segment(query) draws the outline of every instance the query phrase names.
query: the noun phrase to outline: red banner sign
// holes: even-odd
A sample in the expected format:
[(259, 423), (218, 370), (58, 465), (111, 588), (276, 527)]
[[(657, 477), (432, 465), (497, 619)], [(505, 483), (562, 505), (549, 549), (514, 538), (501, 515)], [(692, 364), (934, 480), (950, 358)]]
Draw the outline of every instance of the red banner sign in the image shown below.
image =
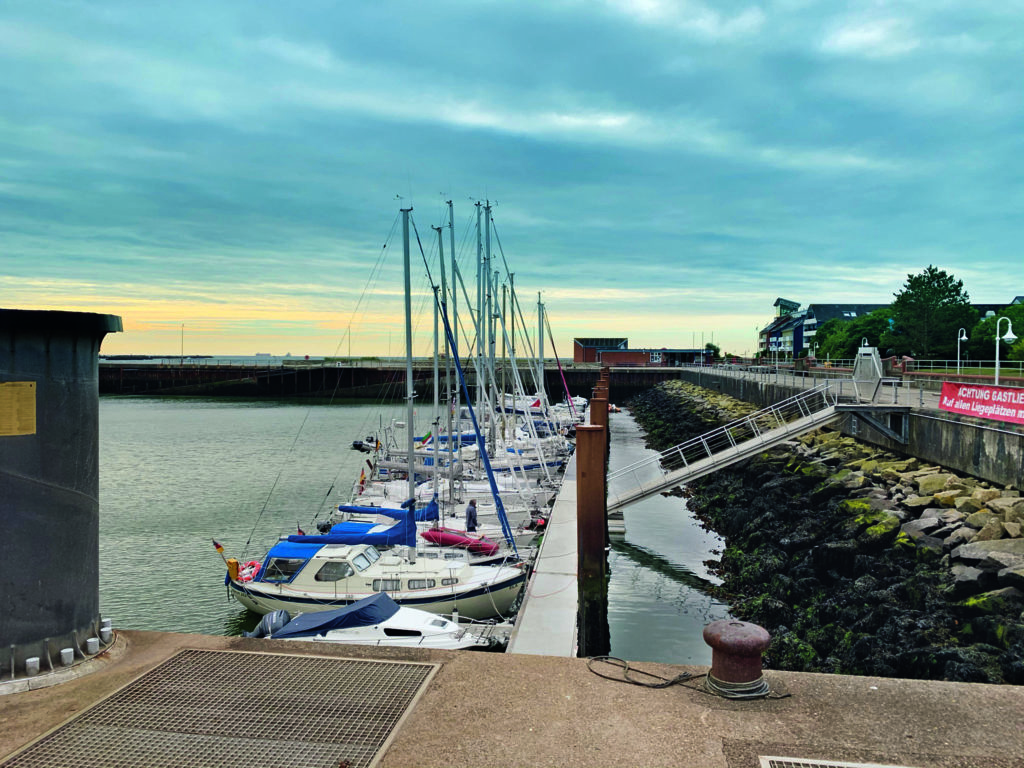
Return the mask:
[(944, 382), (941, 391), (939, 408), (943, 410), (965, 415), (1024, 425), (1024, 388), (1002, 387), (948, 382)]

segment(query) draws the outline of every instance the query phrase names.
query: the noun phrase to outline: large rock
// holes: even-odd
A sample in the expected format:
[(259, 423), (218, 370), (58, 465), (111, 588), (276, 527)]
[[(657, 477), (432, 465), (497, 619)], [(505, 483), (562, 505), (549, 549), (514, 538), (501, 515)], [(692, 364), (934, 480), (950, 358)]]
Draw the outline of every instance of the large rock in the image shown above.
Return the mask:
[(937, 516), (941, 522), (949, 524), (955, 524), (960, 523), (965, 519), (965, 515), (958, 511), (951, 510), (939, 511), (941, 512)]
[(957, 511), (966, 516), (978, 511), (984, 507), (983, 502), (973, 496), (961, 496), (954, 499), (954, 505)]
[(1012, 511), (1015, 512), (1020, 510), (1024, 510), (1024, 499), (1004, 496), (997, 499), (993, 499), (986, 503), (986, 507), (993, 512), (997, 514), (1004, 514)]
[(1024, 567), (1024, 555), (1012, 552), (990, 551), (985, 558), (980, 561), (977, 566), (985, 570), (997, 571), (1009, 568), (1013, 568)]
[(971, 542), (977, 536), (977, 531), (966, 526), (962, 526), (950, 534), (944, 541), (944, 548), (947, 550), (952, 550), (964, 544)]
[(999, 519), (999, 516), (988, 510), (982, 510), (968, 516), (964, 521), (965, 525), (978, 530), (982, 529), (991, 522)]
[(934, 499), (933, 495), (927, 495), (925, 496), (914, 496), (904, 499), (902, 503), (905, 508), (912, 509), (921, 509), (932, 506), (934, 503)]
[(940, 506), (947, 508), (953, 508), (957, 499), (965, 494), (964, 490), (958, 489), (950, 489), (936, 492), (933, 497), (936, 503)]
[(882, 517), (866, 528), (858, 537), (858, 541), (868, 548), (878, 548), (886, 546), (894, 540), (900, 532), (901, 522), (894, 514), (879, 513)]
[(980, 507), (985, 507), (988, 501), (1001, 497), (1001, 493), (998, 489), (984, 488), (976, 488), (972, 494), (971, 497), (980, 503)]
[(943, 473), (938, 473), (917, 477), (918, 491), (920, 495), (933, 495), (937, 492), (948, 489), (947, 482), (952, 480), (954, 482), (959, 479), (954, 475)]
[(1021, 523), (1015, 522), (1009, 522), (1003, 521), (1003, 527), (1006, 537), (1011, 538), (1020, 538), (1022, 533), (1022, 527)]
[(931, 517), (927, 518), (921, 518), (904, 524), (900, 529), (912, 538), (917, 539), (932, 533), (940, 528), (942, 524), (937, 517)]
[(997, 577), (997, 582), (1000, 587), (1012, 587), (1020, 589), (1024, 589), (1024, 566), (1014, 568), (1007, 568), (998, 572)]
[(973, 540), (975, 542), (981, 542), (997, 540), (1006, 538), (1002, 522), (996, 518), (992, 520), (981, 529)]
[(879, 462), (879, 470), (892, 470), (899, 473), (904, 473), (916, 470), (919, 466), (919, 462), (914, 458), (892, 461)]
[(952, 578), (951, 597), (955, 599), (962, 599), (967, 596), (976, 594), (991, 586), (992, 575), (978, 568), (961, 564), (954, 564), (951, 569)]
[(974, 613), (983, 614), (1011, 614), (1015, 616), (1019, 614), (1021, 609), (1024, 605), (1024, 593), (1014, 587), (1005, 587), (1003, 588), (980, 594), (974, 597), (970, 597), (960, 602), (960, 605)]
[(951, 552), (953, 558), (969, 563), (979, 563), (987, 557), (990, 552), (1008, 552), (1024, 556), (1024, 538), (1020, 539), (1003, 539), (979, 542), (973, 541), (962, 545)]

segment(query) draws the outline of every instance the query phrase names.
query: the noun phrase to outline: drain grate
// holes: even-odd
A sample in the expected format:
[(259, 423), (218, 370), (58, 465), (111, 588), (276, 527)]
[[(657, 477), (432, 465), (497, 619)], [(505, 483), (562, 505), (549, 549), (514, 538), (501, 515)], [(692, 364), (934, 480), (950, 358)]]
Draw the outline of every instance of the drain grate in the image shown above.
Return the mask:
[(761, 756), (760, 761), (760, 768), (910, 768), (906, 766), (886, 765), (871, 763), (857, 763), (802, 759), (789, 757), (771, 757)]
[(69, 768), (104, 768), (224, 766), (359, 768), (372, 765), (395, 728), (438, 666), (434, 665), (238, 652), (185, 650), (0, 764), (0, 768), (32, 768), (59, 765)]

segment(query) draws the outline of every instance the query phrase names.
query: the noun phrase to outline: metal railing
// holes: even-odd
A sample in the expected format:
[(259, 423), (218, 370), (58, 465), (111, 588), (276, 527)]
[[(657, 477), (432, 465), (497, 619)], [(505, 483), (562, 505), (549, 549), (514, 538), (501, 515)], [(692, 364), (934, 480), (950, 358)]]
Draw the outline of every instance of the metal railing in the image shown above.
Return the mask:
[[(953, 374), (958, 370), (958, 364), (955, 360), (906, 360), (906, 372)], [(995, 365), (995, 360), (976, 360), (963, 357), (959, 362), (960, 375), (974, 375), (991, 377), (994, 373)], [(1024, 361), (1013, 361), (1001, 360), (999, 364), (1001, 375), (1019, 377), (1024, 375)]]
[[(827, 382), (691, 439), (660, 453), (610, 473), (607, 478), (609, 486), (629, 476), (636, 488), (648, 488), (652, 486), (651, 469), (656, 470), (655, 484), (669, 475), (700, 461), (712, 459), (711, 466), (715, 466), (714, 458), (729, 450), (754, 442), (760, 445), (777, 442), (786, 437), (797, 422), (817, 414), (823, 414), (836, 405), (838, 399)], [(647, 478), (642, 477), (642, 470), (646, 470)], [(807, 429), (805, 421), (800, 430)]]

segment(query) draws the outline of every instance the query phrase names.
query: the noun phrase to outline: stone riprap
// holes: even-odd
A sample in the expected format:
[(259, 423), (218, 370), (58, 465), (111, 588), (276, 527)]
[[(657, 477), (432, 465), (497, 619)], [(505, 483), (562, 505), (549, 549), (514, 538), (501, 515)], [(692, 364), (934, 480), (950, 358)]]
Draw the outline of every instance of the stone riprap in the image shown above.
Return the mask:
[[(1001, 487), (870, 446), (830, 430), (819, 430), (696, 482), (683, 491), (692, 512), (726, 540), (726, 548), (712, 564), (723, 580), (718, 596), (730, 602), (734, 616), (764, 626), (774, 637), (765, 657), (765, 666), (788, 670), (1001, 683), (1024, 684), (1024, 500), (1017, 489)], [(749, 404), (682, 382), (668, 382), (631, 401), (631, 413), (646, 430), (652, 448), (663, 449), (755, 409)]]

